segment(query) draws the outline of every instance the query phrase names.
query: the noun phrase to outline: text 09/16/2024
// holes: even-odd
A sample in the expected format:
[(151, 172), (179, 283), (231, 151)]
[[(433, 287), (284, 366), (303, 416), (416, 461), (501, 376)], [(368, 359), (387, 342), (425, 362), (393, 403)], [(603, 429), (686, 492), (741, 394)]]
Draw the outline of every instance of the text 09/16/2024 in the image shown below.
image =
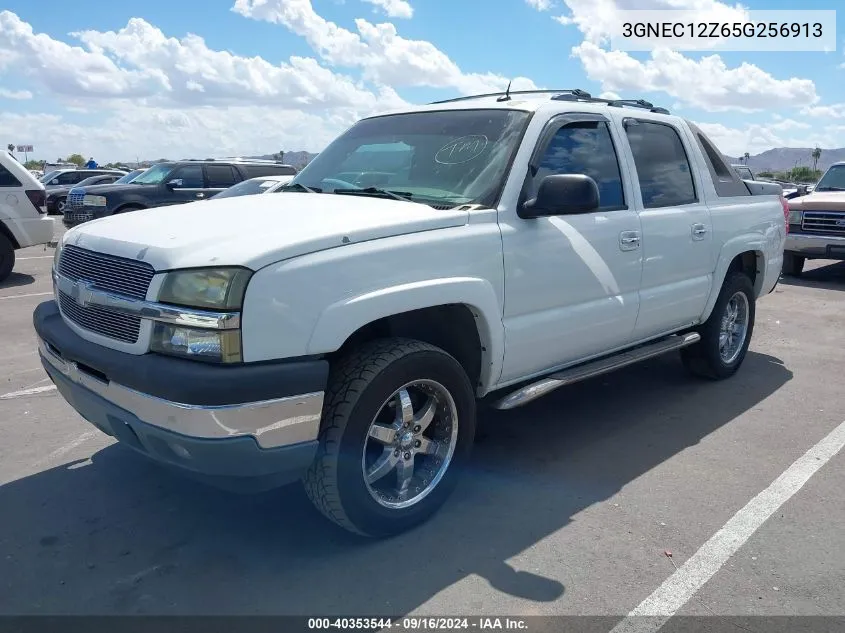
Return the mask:
[(747, 11), (740, 9), (727, 8), (717, 12), (661, 10), (633, 10), (617, 12), (610, 27), (610, 43), (613, 50), (636, 51), (651, 51), (662, 48), (677, 50), (770, 52), (799, 51), (831, 52), (836, 50), (836, 14), (835, 10), (786, 11)]

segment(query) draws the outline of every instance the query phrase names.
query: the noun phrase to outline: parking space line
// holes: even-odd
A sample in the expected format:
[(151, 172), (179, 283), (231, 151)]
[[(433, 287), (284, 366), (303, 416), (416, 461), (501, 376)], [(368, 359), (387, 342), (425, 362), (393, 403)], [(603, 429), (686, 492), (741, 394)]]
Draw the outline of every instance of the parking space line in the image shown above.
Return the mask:
[(43, 292), (41, 293), (35, 293), (16, 295), (4, 296), (0, 297), (0, 300), (9, 299), (21, 298), (41, 296), (52, 295), (54, 292)]
[(56, 389), (56, 385), (46, 385), (12, 392), (0, 395), (0, 400), (8, 400), (31, 395), (52, 391)]
[(52, 452), (44, 458), (38, 461), (33, 465), (37, 467), (48, 463), (61, 457), (95, 436), (98, 432), (94, 431), (89, 431), (82, 434), (69, 443), (59, 448)]
[(763, 524), (766, 520), (803, 487), (807, 481), (845, 446), (845, 421), (796, 461), (773, 482), (740, 510), (696, 552), (652, 593), (612, 629), (611, 633), (652, 633), (657, 631), (682, 607), (691, 599), (694, 595)]

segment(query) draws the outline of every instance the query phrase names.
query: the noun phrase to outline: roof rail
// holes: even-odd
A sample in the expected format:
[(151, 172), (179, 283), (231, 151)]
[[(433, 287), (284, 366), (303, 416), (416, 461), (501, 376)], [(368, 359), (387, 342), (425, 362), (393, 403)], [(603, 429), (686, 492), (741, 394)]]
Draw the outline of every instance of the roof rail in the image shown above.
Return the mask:
[[(440, 101), (432, 102), (428, 105), (434, 105), (457, 102), (490, 97), (508, 97), (512, 95), (529, 95), (552, 94), (551, 99), (557, 101), (581, 101), (606, 104), (612, 107), (635, 107), (645, 109), (651, 112), (666, 115), (670, 114), (669, 110), (655, 106), (651, 103), (642, 99), (635, 100), (625, 99), (605, 99), (593, 96), (589, 93), (580, 89), (544, 89), (538, 90), (511, 91), (490, 93), (459, 97)], [(499, 99), (503, 101), (507, 99)]]
[(540, 89), (536, 90), (506, 91), (466, 96), (433, 102), (428, 105), (432, 105), (448, 103), (491, 97), (495, 97), (511, 95), (549, 94), (565, 94), (577, 95), (577, 98), (590, 99), (591, 95), (585, 91), (578, 89)]

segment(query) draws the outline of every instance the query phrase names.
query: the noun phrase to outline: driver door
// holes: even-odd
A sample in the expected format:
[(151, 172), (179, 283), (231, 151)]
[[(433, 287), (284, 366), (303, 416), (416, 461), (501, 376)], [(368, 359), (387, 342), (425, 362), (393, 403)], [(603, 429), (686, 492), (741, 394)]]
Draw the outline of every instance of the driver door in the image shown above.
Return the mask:
[(507, 344), (501, 382), (513, 381), (601, 354), (631, 342), (639, 308), (639, 287), (643, 264), (642, 257), (640, 220), (631, 203), (633, 189), (627, 172), (621, 169), (617, 148), (622, 144), (610, 120), (601, 115), (567, 114), (552, 119), (540, 136), (519, 203), (535, 196), (543, 177), (553, 174), (582, 174), (590, 176), (599, 187), (600, 208), (593, 212), (524, 219), (514, 214), (505, 221), (500, 218), (505, 260), (505, 306), (503, 318)]
[(187, 165), (177, 168), (168, 176), (163, 188), (163, 205), (180, 204), (205, 199), (209, 195), (206, 189), (202, 165)]

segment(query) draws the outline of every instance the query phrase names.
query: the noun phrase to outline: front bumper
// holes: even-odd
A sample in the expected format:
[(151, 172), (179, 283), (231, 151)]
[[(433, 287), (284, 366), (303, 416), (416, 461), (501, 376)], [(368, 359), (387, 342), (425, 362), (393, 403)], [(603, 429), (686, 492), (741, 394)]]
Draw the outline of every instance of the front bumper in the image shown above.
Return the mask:
[(44, 214), (37, 217), (17, 218), (2, 219), (2, 221), (7, 225), (21, 248), (50, 243), (53, 239), (55, 231), (55, 225), (53, 219)]
[(65, 324), (53, 300), (39, 305), (33, 316), (42, 364), (64, 398), (89, 422), (126, 445), (158, 461), (220, 487), (253, 490), (273, 488), (299, 478), (311, 462), (316, 451), (328, 364), (323, 360), (223, 367), (151, 354), (135, 356), (103, 347), (82, 339)]
[(785, 251), (795, 253), (804, 257), (826, 259), (845, 260), (845, 236), (815, 235), (800, 233), (789, 233), (786, 239)]
[(73, 208), (67, 205), (63, 214), (62, 223), (69, 228), (95, 219), (94, 213), (90, 209), (80, 208)]

